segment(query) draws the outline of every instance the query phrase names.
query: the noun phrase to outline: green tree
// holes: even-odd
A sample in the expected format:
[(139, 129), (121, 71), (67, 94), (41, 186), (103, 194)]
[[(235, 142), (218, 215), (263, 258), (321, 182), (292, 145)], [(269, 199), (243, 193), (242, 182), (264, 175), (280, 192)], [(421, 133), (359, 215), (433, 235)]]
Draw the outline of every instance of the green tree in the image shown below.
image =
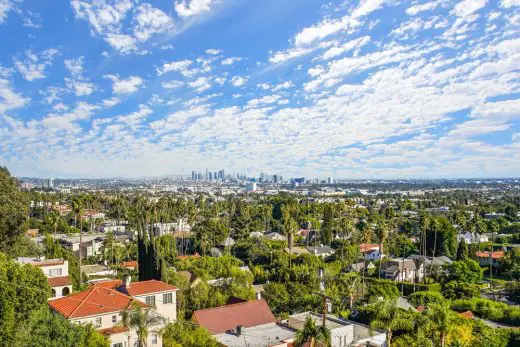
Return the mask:
[(445, 347), (445, 342), (448, 335), (456, 326), (455, 322), (456, 316), (450, 308), (449, 302), (444, 302), (442, 303), (438, 303), (430, 304), (424, 312), (427, 318), (426, 329), (430, 330), (436, 335), (438, 335), (441, 347)]
[(413, 323), (405, 313), (406, 312), (396, 306), (396, 300), (383, 300), (374, 304), (375, 311), (369, 326), (372, 332), (376, 329), (380, 329), (385, 331), (387, 335), (387, 346), (390, 347), (391, 345), (393, 334), (396, 330), (413, 330)]
[(317, 326), (315, 320), (309, 315), (306, 319), (304, 325), (302, 329), (296, 332), (295, 336), (294, 345), (297, 347), (301, 347), (309, 343), (311, 347), (331, 347), (331, 336), (330, 331), (327, 327), (323, 325)]
[(23, 225), (29, 214), (29, 199), (28, 195), (19, 189), (17, 180), (13, 178), (5, 167), (0, 167), (0, 252), (9, 252), (10, 248), (16, 243), (23, 234)]
[(466, 244), (464, 239), (462, 238), (459, 243), (458, 245), (457, 252), (456, 260), (460, 261), (464, 261), (468, 259), (468, 249), (467, 244)]
[(192, 322), (179, 320), (178, 322), (168, 324), (164, 330), (163, 337), (163, 347), (197, 347), (201, 346), (212, 347), (217, 347), (220, 345), (213, 336), (205, 329), (199, 326), (195, 326)]
[(5, 254), (0, 253), (0, 340), (7, 346), (12, 345), (15, 341), (15, 334), (18, 329), (28, 323), (32, 313), (47, 306), (47, 298), (50, 297), (50, 289), (48, 285), (47, 280), (41, 269), (31, 265), (21, 265), (7, 258)]
[(164, 322), (164, 318), (157, 314), (153, 311), (149, 309), (143, 309), (138, 305), (134, 305), (131, 309), (123, 312), (123, 324), (130, 329), (135, 330), (137, 334), (138, 338), (138, 347), (147, 347), (147, 341), (151, 326), (152, 327), (158, 325)]

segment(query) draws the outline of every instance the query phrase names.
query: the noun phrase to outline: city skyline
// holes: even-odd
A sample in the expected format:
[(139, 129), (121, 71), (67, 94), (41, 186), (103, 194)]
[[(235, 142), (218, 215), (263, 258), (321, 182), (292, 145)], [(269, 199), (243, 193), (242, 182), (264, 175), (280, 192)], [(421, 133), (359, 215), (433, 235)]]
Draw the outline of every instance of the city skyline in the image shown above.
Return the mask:
[(516, 177), (520, 171), (520, 34), (520, 4), (519, 0), (409, 1), (373, 0), (320, 3), (311, 1), (269, 0), (258, 2), (243, 0), (195, 0), (159, 1), (108, 0), (57, 2), (0, 0), (0, 25), (2, 50), (0, 60), (0, 164), (19, 177), (152, 177), (182, 174), (189, 176), (193, 168), (233, 168), (234, 172), (277, 173), (285, 177), (314, 177), (396, 179), (415, 178)]

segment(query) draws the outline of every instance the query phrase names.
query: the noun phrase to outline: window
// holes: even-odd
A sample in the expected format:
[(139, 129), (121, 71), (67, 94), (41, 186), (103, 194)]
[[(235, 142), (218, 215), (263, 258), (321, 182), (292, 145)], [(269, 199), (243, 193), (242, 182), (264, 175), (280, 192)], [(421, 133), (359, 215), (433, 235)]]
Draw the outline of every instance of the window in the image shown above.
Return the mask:
[(62, 269), (60, 268), (56, 269), (50, 269), (49, 272), (49, 276), (54, 277), (58, 277), (62, 276)]
[(153, 345), (157, 345), (158, 343), (158, 335), (154, 333), (153, 333), (151, 337), (152, 346)]
[(123, 347), (123, 343), (119, 342), (121, 343), (116, 343), (112, 344), (112, 347)]
[(117, 323), (117, 315), (112, 315), (112, 323)]
[(167, 294), (163, 294), (163, 304), (169, 304), (173, 302), (173, 294), (171, 293), (165, 293)]
[(153, 307), (155, 307), (155, 297), (153, 294), (152, 296), (148, 296), (145, 298), (145, 302), (148, 306)]
[(97, 317), (95, 320), (95, 324), (96, 328), (100, 328), (102, 325), (102, 317)]

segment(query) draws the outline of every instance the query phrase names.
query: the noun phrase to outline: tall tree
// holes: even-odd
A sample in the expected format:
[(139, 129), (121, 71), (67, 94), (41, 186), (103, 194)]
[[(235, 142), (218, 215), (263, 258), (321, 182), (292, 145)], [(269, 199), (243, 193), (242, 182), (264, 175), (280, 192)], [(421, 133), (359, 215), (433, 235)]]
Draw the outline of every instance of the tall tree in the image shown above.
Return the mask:
[(309, 315), (306, 319), (304, 325), (302, 329), (296, 332), (294, 343), (295, 347), (301, 347), (310, 344), (311, 347), (331, 347), (331, 336), (330, 331), (327, 327), (322, 325), (316, 326), (315, 320)]
[(456, 316), (450, 308), (449, 302), (444, 302), (442, 303), (438, 303), (430, 304), (425, 312), (428, 319), (426, 325), (434, 334), (438, 334), (439, 338), (440, 346), (444, 347), (447, 335), (456, 327), (455, 320), (456, 320)]
[[(381, 263), (382, 260), (384, 243), (385, 243), (388, 237), (388, 226), (385, 220), (383, 220), (378, 223), (376, 230), (376, 235), (378, 239), (379, 245), (379, 262)], [(379, 276), (379, 280), (381, 277), (381, 271), (378, 271)]]
[(73, 211), (75, 215), (75, 218), (80, 220), (80, 224), (79, 233), (80, 237), (79, 242), (80, 243), (79, 248), (79, 269), (80, 267), (79, 279), (80, 283), (84, 283), (82, 281), (82, 269), (81, 271), (82, 263), (82, 245), (83, 223), (83, 202), (78, 198), (73, 201), (72, 206)]
[(465, 261), (467, 258), (468, 260), (468, 247), (464, 239), (462, 237), (458, 245), (457, 251), (456, 260), (461, 261)]
[(20, 190), (18, 187), (18, 182), (15, 178), (11, 177), (9, 171), (4, 167), (0, 167), (0, 251), (8, 251), (23, 233), (24, 231), (22, 226), (26, 220), (29, 214), (29, 207), (30, 203), (28, 195)]
[(374, 314), (370, 323), (370, 330), (380, 329), (385, 331), (387, 335), (387, 346), (390, 347), (392, 342), (393, 332), (400, 330), (413, 330), (413, 322), (405, 315), (405, 311), (398, 307), (395, 300), (383, 300), (373, 304), (376, 306)]
[(129, 310), (123, 312), (123, 324), (130, 329), (136, 331), (138, 338), (138, 347), (147, 347), (147, 341), (151, 327), (158, 325), (164, 322), (164, 318), (157, 314), (153, 311), (149, 309), (142, 309), (141, 306), (135, 305)]

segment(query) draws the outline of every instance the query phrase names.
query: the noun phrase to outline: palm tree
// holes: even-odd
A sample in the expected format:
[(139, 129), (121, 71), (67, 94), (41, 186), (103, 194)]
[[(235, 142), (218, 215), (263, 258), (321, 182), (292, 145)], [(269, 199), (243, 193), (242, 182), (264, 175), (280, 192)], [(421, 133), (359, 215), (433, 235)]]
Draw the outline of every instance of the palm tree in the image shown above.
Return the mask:
[(412, 320), (404, 315), (405, 311), (398, 307), (395, 300), (384, 300), (376, 303), (376, 308), (374, 316), (370, 324), (370, 330), (372, 334), (375, 329), (381, 329), (386, 332), (387, 340), (387, 347), (391, 346), (392, 335), (395, 330), (412, 330), (414, 325)]
[(325, 326), (316, 326), (315, 320), (309, 315), (306, 319), (303, 328), (296, 333), (294, 342), (294, 346), (298, 347), (303, 346), (309, 342), (311, 347), (331, 347), (331, 337), (330, 330)]
[[(382, 256), (383, 254), (383, 246), (387, 239), (389, 234), (388, 227), (385, 221), (383, 220), (384, 221), (380, 221), (376, 229), (376, 236), (378, 237), (379, 243), (379, 263), (381, 267)], [(379, 276), (379, 280), (381, 277), (381, 271), (378, 271)]]
[(75, 218), (76, 220), (79, 216), (80, 222), (80, 227), (79, 232), (80, 230), (79, 251), (79, 267), (80, 271), (79, 276), (79, 280), (80, 286), (83, 282), (82, 281), (82, 269), (81, 271), (82, 263), (82, 234), (83, 218), (83, 214), (82, 201), (79, 199), (75, 199), (72, 203), (72, 208), (75, 214)]
[(54, 234), (58, 233), (57, 232), (57, 228), (59, 225), (60, 220), (60, 216), (56, 213), (53, 213), (49, 215), (48, 220), (50, 225), (52, 229)]
[(339, 280), (338, 280), (342, 287), (344, 292), (348, 295), (349, 299), (349, 309), (352, 310), (353, 306), (353, 304), (354, 296), (358, 289), (360, 284), (360, 277), (356, 274), (352, 275), (346, 275), (339, 277)]
[(138, 347), (146, 347), (150, 328), (157, 325), (164, 323), (164, 318), (149, 309), (142, 309), (140, 305), (134, 304), (132, 310), (123, 312), (123, 325), (132, 330), (136, 331), (138, 338)]
[(426, 316), (428, 319), (426, 323), (426, 328), (430, 330), (439, 335), (440, 345), (441, 347), (445, 347), (445, 341), (447, 336), (455, 327), (454, 321), (455, 317), (454, 313), (451, 310), (448, 301), (440, 304), (430, 304), (425, 312)]
[[(437, 234), (439, 227), (440, 229), (440, 224), (438, 220), (439, 219), (433, 219), (432, 222), (432, 226), (434, 229), (434, 241), (432, 253), (432, 258), (430, 266), (429, 276), (431, 277), (432, 276), (434, 260), (436, 251), (437, 239)], [(425, 270), (426, 268), (426, 264), (424, 264)]]

